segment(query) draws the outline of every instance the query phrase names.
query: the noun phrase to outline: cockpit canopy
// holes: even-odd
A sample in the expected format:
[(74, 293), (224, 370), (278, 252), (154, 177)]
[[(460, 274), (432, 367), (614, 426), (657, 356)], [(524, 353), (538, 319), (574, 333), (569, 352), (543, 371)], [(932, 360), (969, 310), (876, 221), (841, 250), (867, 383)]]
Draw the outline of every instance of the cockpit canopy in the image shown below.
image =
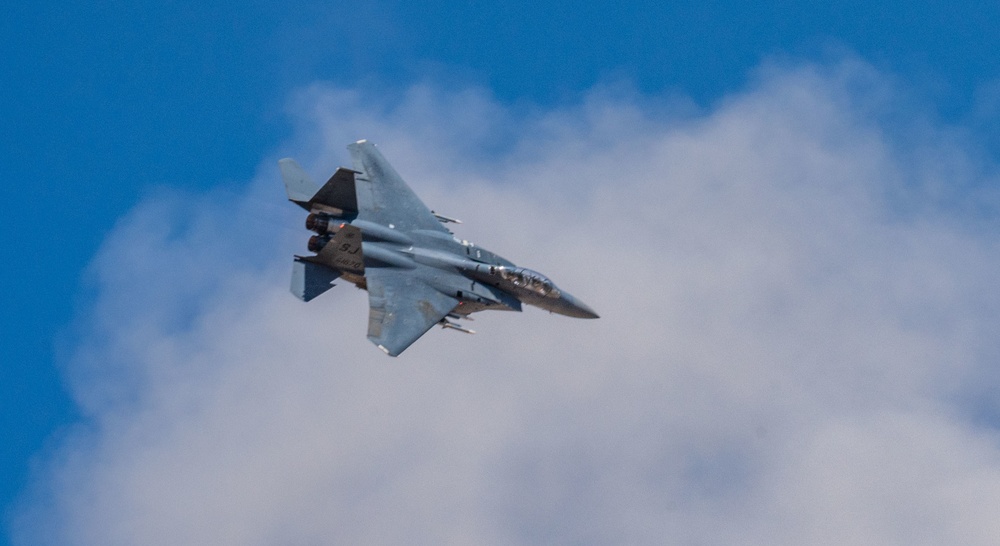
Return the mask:
[(553, 283), (545, 276), (535, 271), (524, 268), (510, 268), (501, 266), (491, 268), (491, 273), (494, 274), (516, 286), (527, 289), (540, 295), (550, 297), (559, 297), (560, 293)]

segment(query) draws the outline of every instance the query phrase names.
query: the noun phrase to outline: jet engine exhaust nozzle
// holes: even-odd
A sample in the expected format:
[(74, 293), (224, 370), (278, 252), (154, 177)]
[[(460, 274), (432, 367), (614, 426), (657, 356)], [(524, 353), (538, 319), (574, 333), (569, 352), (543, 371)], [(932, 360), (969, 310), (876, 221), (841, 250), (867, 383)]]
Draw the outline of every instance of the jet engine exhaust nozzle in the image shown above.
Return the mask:
[(329, 242), (331, 238), (327, 236), (314, 235), (309, 238), (307, 247), (310, 252), (319, 253), (323, 248)]
[(305, 225), (308, 230), (313, 231), (319, 234), (325, 234), (329, 231), (330, 223), (330, 217), (321, 214), (311, 213), (306, 218)]

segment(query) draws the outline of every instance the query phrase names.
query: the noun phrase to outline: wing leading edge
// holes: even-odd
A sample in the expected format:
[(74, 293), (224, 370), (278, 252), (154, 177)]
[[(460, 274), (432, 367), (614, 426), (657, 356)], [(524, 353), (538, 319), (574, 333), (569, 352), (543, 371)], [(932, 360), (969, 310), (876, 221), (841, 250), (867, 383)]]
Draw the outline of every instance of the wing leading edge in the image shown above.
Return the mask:
[(448, 232), (425, 204), (421, 201), (384, 157), (375, 145), (364, 140), (348, 145), (355, 173), (358, 218), (387, 226), (391, 225), (402, 231), (425, 230)]
[(397, 356), (450, 313), (460, 303), (457, 299), (444, 295), (414, 276), (412, 271), (404, 271), (392, 268), (366, 268), (366, 277), (370, 304), (368, 338), (390, 356)]

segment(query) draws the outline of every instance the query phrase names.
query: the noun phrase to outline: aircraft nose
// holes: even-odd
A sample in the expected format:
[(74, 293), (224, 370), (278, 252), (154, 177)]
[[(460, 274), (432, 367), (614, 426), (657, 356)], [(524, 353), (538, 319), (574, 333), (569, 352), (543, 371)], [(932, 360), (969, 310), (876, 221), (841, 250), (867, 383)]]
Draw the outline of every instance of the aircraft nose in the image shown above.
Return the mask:
[(565, 314), (572, 317), (594, 319), (599, 318), (599, 315), (588, 306), (581, 301), (569, 294), (564, 292), (562, 295), (562, 299), (565, 303)]

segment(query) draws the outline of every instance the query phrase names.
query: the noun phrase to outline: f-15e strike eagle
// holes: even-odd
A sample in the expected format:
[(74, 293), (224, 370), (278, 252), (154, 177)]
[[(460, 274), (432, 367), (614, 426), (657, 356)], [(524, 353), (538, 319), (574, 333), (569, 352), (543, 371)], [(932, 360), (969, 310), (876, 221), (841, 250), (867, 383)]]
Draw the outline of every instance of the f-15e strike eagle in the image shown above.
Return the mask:
[(388, 355), (397, 356), (436, 324), (469, 333), (474, 333), (453, 320), (470, 319), (469, 314), (488, 309), (521, 311), (522, 302), (571, 317), (598, 318), (598, 314), (538, 272), (519, 267), (492, 252), (455, 237), (443, 224), (461, 222), (428, 210), (372, 143), (362, 140), (348, 146), (354, 169), (341, 168), (320, 188), (292, 158), (278, 161), (289, 200), (307, 210), (306, 228), (317, 233), (308, 240), (308, 250), (316, 254), (294, 257), (291, 291), (306, 303), (330, 289), (339, 277), (369, 292), (368, 338)]

